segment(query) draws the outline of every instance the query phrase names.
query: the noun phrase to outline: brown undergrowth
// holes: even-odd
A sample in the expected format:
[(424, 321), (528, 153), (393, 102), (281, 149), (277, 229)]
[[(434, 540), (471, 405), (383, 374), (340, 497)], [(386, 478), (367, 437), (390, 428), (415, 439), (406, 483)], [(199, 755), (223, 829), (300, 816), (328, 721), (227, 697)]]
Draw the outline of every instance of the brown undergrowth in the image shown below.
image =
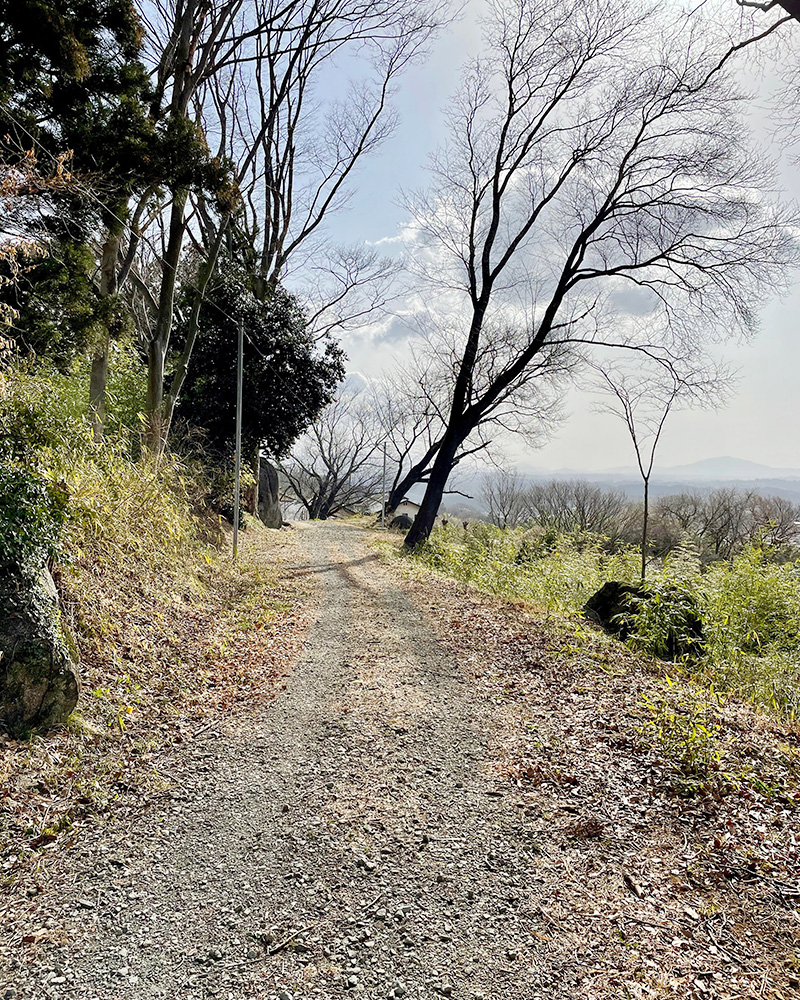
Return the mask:
[(528, 818), (534, 818), (541, 865), (559, 885), (547, 905), (548, 949), (581, 969), (585, 997), (651, 997), (784, 998), (800, 996), (800, 793), (797, 786), (800, 739), (797, 727), (758, 713), (751, 706), (719, 697), (673, 666), (638, 655), (578, 619), (542, 615), (520, 602), (503, 601), (406, 562), (412, 597), (493, 710), (495, 766)]
[(235, 566), (226, 551), (198, 545), (187, 548), (183, 559), (144, 572), (135, 559), (112, 567), (89, 548), (58, 576), (65, 616), (77, 638), (82, 664), (83, 697), (66, 728), (20, 741), (0, 737), (0, 885), (16, 894), (36, 895), (50, 865), (81, 837), (85, 825), (134, 812), (148, 796), (165, 792), (177, 782), (181, 748), (210, 727), (227, 728), (277, 691), (300, 651), (309, 618), (309, 581), (288, 579), (281, 568), (294, 557), (293, 531), (271, 532), (252, 521), (241, 537), (240, 562)]

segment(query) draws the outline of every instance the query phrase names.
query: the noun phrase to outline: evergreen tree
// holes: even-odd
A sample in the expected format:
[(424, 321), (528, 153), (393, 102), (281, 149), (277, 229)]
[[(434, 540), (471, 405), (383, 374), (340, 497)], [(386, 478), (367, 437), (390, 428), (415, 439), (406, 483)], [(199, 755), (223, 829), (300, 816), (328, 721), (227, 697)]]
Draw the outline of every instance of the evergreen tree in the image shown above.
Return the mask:
[[(254, 459), (262, 448), (275, 458), (285, 455), (293, 442), (335, 396), (336, 387), (345, 374), (341, 349), (330, 340), (320, 348), (307, 329), (303, 311), (295, 297), (279, 285), (262, 301), (243, 287), (247, 280), (246, 272), (229, 261), (223, 265), (201, 308), (200, 331), (190, 369), (176, 411), (184, 421), (205, 431), (212, 451), (220, 458), (232, 454), (235, 431), (236, 382), (238, 323), (244, 324), (244, 381), (242, 438), (244, 454)], [(185, 332), (179, 322), (176, 331), (179, 340)]]

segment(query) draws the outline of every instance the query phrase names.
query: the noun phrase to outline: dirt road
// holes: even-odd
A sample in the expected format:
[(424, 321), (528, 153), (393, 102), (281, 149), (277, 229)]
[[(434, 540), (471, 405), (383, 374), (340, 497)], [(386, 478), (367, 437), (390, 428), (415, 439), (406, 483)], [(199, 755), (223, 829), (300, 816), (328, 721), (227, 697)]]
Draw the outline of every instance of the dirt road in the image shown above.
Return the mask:
[(239, 737), (207, 734), (192, 746), (167, 809), (146, 811), (130, 829), (103, 828), (88, 844), (41, 928), (43, 945), (20, 948), (21, 962), (0, 996), (19, 998), (218, 997), (437, 997), (559, 997), (562, 971), (536, 957), (545, 932), (536, 846), (527, 836), (525, 816), (495, 779), (486, 754), (486, 713), (404, 592), (355, 529), (332, 524), (303, 531), (303, 559), (291, 572), (321, 580), (319, 616), (308, 637), (307, 653), (276, 700)]
[(706, 792), (676, 796), (674, 763), (642, 739), (644, 691), (652, 701), (664, 684), (657, 665), (509, 606), (439, 581), (403, 582), (395, 564), (382, 564), (364, 531), (332, 522), (298, 529), (298, 558), (289, 572), (308, 581), (320, 605), (302, 656), (283, 690), (257, 715), (240, 713), (201, 733), (174, 761), (168, 793), (143, 805), (133, 824), (111, 820), (91, 830), (67, 856), (56, 881), (19, 916), (12, 934), (10, 965), (0, 957), (0, 997), (8, 1000), (153, 998), (293, 1000), (342, 997), (476, 1000), (647, 997), (786, 998), (800, 996), (800, 940), (797, 795), (785, 780), (793, 734), (735, 704), (719, 712), (719, 737), (740, 777), (711, 778)]

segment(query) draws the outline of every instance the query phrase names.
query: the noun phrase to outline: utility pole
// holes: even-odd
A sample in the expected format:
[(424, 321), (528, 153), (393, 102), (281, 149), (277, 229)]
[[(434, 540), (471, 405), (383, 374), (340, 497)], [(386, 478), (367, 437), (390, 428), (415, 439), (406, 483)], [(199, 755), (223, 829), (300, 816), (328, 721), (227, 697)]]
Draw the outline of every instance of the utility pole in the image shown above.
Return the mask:
[(233, 521), (233, 557), (235, 562), (238, 558), (238, 539), (240, 508), (241, 467), (241, 443), (242, 409), (243, 363), (243, 343), (244, 337), (243, 322), (239, 322), (238, 333), (237, 382), (236, 420), (235, 441), (235, 483)]
[(385, 529), (386, 499), (386, 483), (387, 461), (387, 446), (385, 441), (383, 447), (383, 466), (382, 489), (381, 527)]

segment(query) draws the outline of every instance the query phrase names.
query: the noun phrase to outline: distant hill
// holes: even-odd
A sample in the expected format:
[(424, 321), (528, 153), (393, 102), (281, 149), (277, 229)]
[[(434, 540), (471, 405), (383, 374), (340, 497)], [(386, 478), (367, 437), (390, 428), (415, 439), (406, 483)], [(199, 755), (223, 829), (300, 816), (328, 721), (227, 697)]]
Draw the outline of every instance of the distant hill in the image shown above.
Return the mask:
[(659, 474), (661, 478), (671, 478), (680, 477), (705, 480), (734, 479), (740, 480), (777, 479), (781, 480), (794, 479), (800, 480), (800, 469), (778, 469), (762, 465), (751, 461), (728, 457), (719, 457), (702, 460), (688, 465), (666, 468)]
[[(706, 492), (723, 487), (751, 490), (766, 495), (781, 496), (800, 503), (800, 469), (777, 469), (751, 461), (729, 457), (716, 457), (681, 466), (656, 469), (651, 480), (651, 496), (658, 497), (696, 490)], [(632, 467), (593, 472), (571, 469), (550, 470), (520, 465), (519, 472), (529, 482), (547, 482), (553, 479), (584, 479), (604, 489), (621, 490), (633, 500), (641, 497), (641, 479), (637, 470)], [(471, 499), (445, 497), (445, 505), (455, 507), (461, 502), (462, 507), (475, 507), (475, 516), (485, 508), (482, 495), (482, 484), (485, 472), (477, 468), (469, 469), (462, 467), (459, 471), (459, 489), (470, 495)]]
[[(766, 496), (780, 496), (800, 504), (800, 470), (776, 469), (755, 462), (729, 457), (717, 457), (681, 466), (656, 470), (651, 481), (650, 495), (655, 498), (693, 491), (704, 493), (723, 487), (751, 490)], [(550, 470), (520, 465), (517, 469), (527, 482), (548, 482), (554, 479), (583, 479), (606, 490), (622, 490), (630, 500), (639, 500), (642, 494), (641, 478), (635, 468), (613, 469), (601, 472), (588, 472), (572, 469)], [(486, 518), (486, 507), (482, 492), (486, 469), (461, 465), (452, 487), (460, 492), (445, 495), (441, 510), (455, 519), (472, 520)], [(418, 485), (409, 492), (410, 499), (420, 502), (425, 489)]]

